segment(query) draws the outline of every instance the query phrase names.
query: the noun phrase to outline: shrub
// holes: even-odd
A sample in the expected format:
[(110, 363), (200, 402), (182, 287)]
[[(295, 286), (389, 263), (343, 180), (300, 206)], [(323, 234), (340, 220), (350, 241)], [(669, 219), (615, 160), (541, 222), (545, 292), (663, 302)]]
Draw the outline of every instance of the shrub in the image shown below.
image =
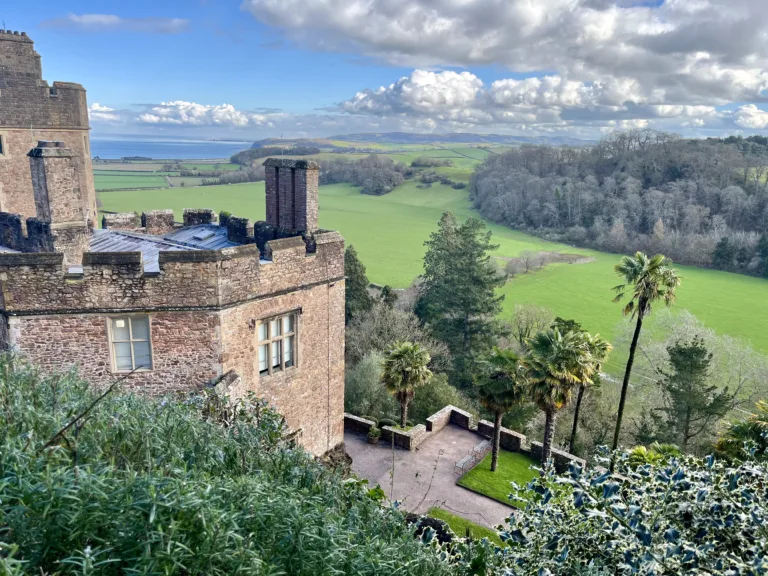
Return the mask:
[(377, 353), (369, 353), (359, 363), (347, 369), (345, 376), (345, 412), (360, 416), (366, 414), (372, 416), (374, 420), (384, 415), (393, 414), (396, 409), (396, 404), (381, 382), (382, 356)]
[(445, 575), (456, 571), (412, 536), (399, 511), (381, 506), (362, 481), (345, 481), (323, 467), (303, 451), (283, 444), (283, 419), (262, 402), (251, 398), (235, 404), (208, 394), (179, 400), (152, 400), (112, 392), (88, 411), (97, 394), (73, 374), (44, 376), (15, 360), (0, 357), (0, 574), (84, 574), (95, 575), (144, 574), (161, 575), (364, 574)]
[(372, 438), (376, 438), (381, 436), (381, 429), (375, 426), (373, 426), (369, 429), (368, 434), (368, 436)]
[[(632, 466), (629, 453), (623, 453), (619, 461), (620, 476), (611, 475), (602, 468), (591, 468), (586, 472), (574, 464), (566, 477), (558, 478), (552, 474), (533, 480), (526, 488), (536, 492), (539, 497), (529, 500), (523, 512), (512, 518), (510, 528), (502, 533), (502, 539), (509, 541), (509, 556), (506, 560), (512, 574), (582, 574), (588, 569), (597, 574), (723, 574), (764, 575), (768, 569), (768, 538), (765, 527), (768, 516), (768, 469), (765, 464), (748, 463), (734, 468), (711, 457), (702, 460), (688, 456), (669, 459), (666, 464)], [(604, 454), (597, 462), (606, 466), (608, 457)], [(523, 489), (517, 485), (512, 493), (522, 495)]]

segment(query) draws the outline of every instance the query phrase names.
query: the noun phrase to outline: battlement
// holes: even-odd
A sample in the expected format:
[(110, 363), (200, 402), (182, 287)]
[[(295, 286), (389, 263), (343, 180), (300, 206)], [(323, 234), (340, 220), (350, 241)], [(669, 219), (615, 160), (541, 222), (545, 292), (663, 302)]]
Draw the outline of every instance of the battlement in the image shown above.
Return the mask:
[(33, 41), (27, 36), (26, 32), (12, 31), (10, 30), (0, 29), (0, 41), (4, 41), (23, 42), (33, 44)]
[(22, 253), (41, 252), (54, 252), (54, 237), (49, 223), (33, 218), (27, 218), (25, 223), (20, 215), (0, 211), (0, 245)]
[(325, 232), (314, 235), (315, 252), (309, 252), (303, 238), (283, 239), (267, 242), (264, 259), (255, 243), (217, 250), (164, 251), (159, 253), (159, 272), (145, 272), (142, 252), (87, 252), (83, 254), (82, 272), (73, 273), (65, 264), (63, 253), (0, 253), (0, 303), (8, 315), (31, 315), (74, 312), (89, 312), (221, 309), (240, 303), (311, 288), (316, 285), (344, 280), (344, 241), (337, 232)]
[(85, 90), (80, 84), (68, 82), (54, 82), (51, 87), (43, 78), (40, 54), (35, 51), (33, 41), (23, 32), (0, 30), (0, 84), (3, 88), (0, 92), (0, 127), (9, 128), (63, 129), (78, 129), (87, 130), (89, 126)]

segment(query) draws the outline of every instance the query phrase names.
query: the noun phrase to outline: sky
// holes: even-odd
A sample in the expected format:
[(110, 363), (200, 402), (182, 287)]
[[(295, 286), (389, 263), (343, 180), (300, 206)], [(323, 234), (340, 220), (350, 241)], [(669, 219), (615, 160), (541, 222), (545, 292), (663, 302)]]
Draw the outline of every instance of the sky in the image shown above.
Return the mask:
[(28, 1), (6, 0), (0, 6), (0, 19), (8, 29), (28, 32), (43, 59), (44, 79), (78, 82), (86, 86), (93, 133), (143, 136), (238, 139), (320, 137), (359, 132), (486, 133), (595, 139), (610, 131), (648, 127), (697, 137), (768, 133), (768, 0), (134, 0), (130, 2), (79, 0), (36, 0), (33, 11)]

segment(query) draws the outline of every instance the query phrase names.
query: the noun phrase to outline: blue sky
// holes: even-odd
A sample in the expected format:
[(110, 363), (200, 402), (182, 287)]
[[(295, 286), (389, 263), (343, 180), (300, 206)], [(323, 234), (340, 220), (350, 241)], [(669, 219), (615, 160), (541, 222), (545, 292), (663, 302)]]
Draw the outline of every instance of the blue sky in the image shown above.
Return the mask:
[(241, 1), (185, 0), (114, 2), (37, 0), (32, 11), (28, 2), (6, 0), (0, 11), (7, 28), (27, 31), (42, 56), (45, 79), (81, 82), (87, 88), (95, 133), (169, 134), (253, 138), (287, 132), (292, 135), (321, 136), (352, 131), (487, 132), (593, 137), (619, 128), (650, 127), (697, 135), (767, 132), (768, 42), (763, 34), (768, 18), (760, 0), (635, 1), (621, 0), (248, 0)]

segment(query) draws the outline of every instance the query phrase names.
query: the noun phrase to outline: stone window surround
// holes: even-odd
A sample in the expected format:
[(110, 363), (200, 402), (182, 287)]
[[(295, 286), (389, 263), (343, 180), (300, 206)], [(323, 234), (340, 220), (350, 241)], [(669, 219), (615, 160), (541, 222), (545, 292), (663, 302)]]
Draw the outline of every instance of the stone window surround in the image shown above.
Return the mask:
[(9, 140), (7, 131), (0, 131), (0, 160), (5, 160), (10, 158), (10, 154), (8, 148), (8, 142)]
[[(106, 318), (108, 341), (110, 357), (110, 369), (113, 374), (128, 374), (132, 372), (136, 372), (149, 373), (154, 372), (155, 365), (152, 332), (152, 319), (150, 314), (125, 314), (121, 315), (111, 315)], [(117, 360), (114, 348), (113, 331), (112, 326), (113, 320), (128, 319), (133, 318), (147, 318), (148, 339), (151, 368), (136, 368), (131, 370), (117, 369)], [(133, 346), (131, 345), (132, 355), (133, 353)]]
[[(259, 318), (255, 323), (255, 332), (257, 355), (257, 364), (258, 362), (258, 355), (262, 346), (268, 346), (267, 351), (267, 371), (261, 371), (257, 365), (257, 371), (260, 378), (264, 378), (283, 373), (293, 371), (299, 367), (300, 318), (302, 309), (298, 308)], [(280, 350), (281, 360), (281, 369), (273, 369), (271, 358), (271, 343), (278, 341), (283, 341), (285, 336), (293, 336), (292, 366), (285, 367), (285, 357), (282, 345)], [(272, 321), (278, 320), (282, 323), (283, 318), (293, 316), (293, 332), (286, 334), (282, 334), (276, 338), (269, 334), (269, 326)], [(261, 340), (259, 336), (259, 329), (261, 325), (265, 325), (268, 331), (267, 336), (267, 340)]]

